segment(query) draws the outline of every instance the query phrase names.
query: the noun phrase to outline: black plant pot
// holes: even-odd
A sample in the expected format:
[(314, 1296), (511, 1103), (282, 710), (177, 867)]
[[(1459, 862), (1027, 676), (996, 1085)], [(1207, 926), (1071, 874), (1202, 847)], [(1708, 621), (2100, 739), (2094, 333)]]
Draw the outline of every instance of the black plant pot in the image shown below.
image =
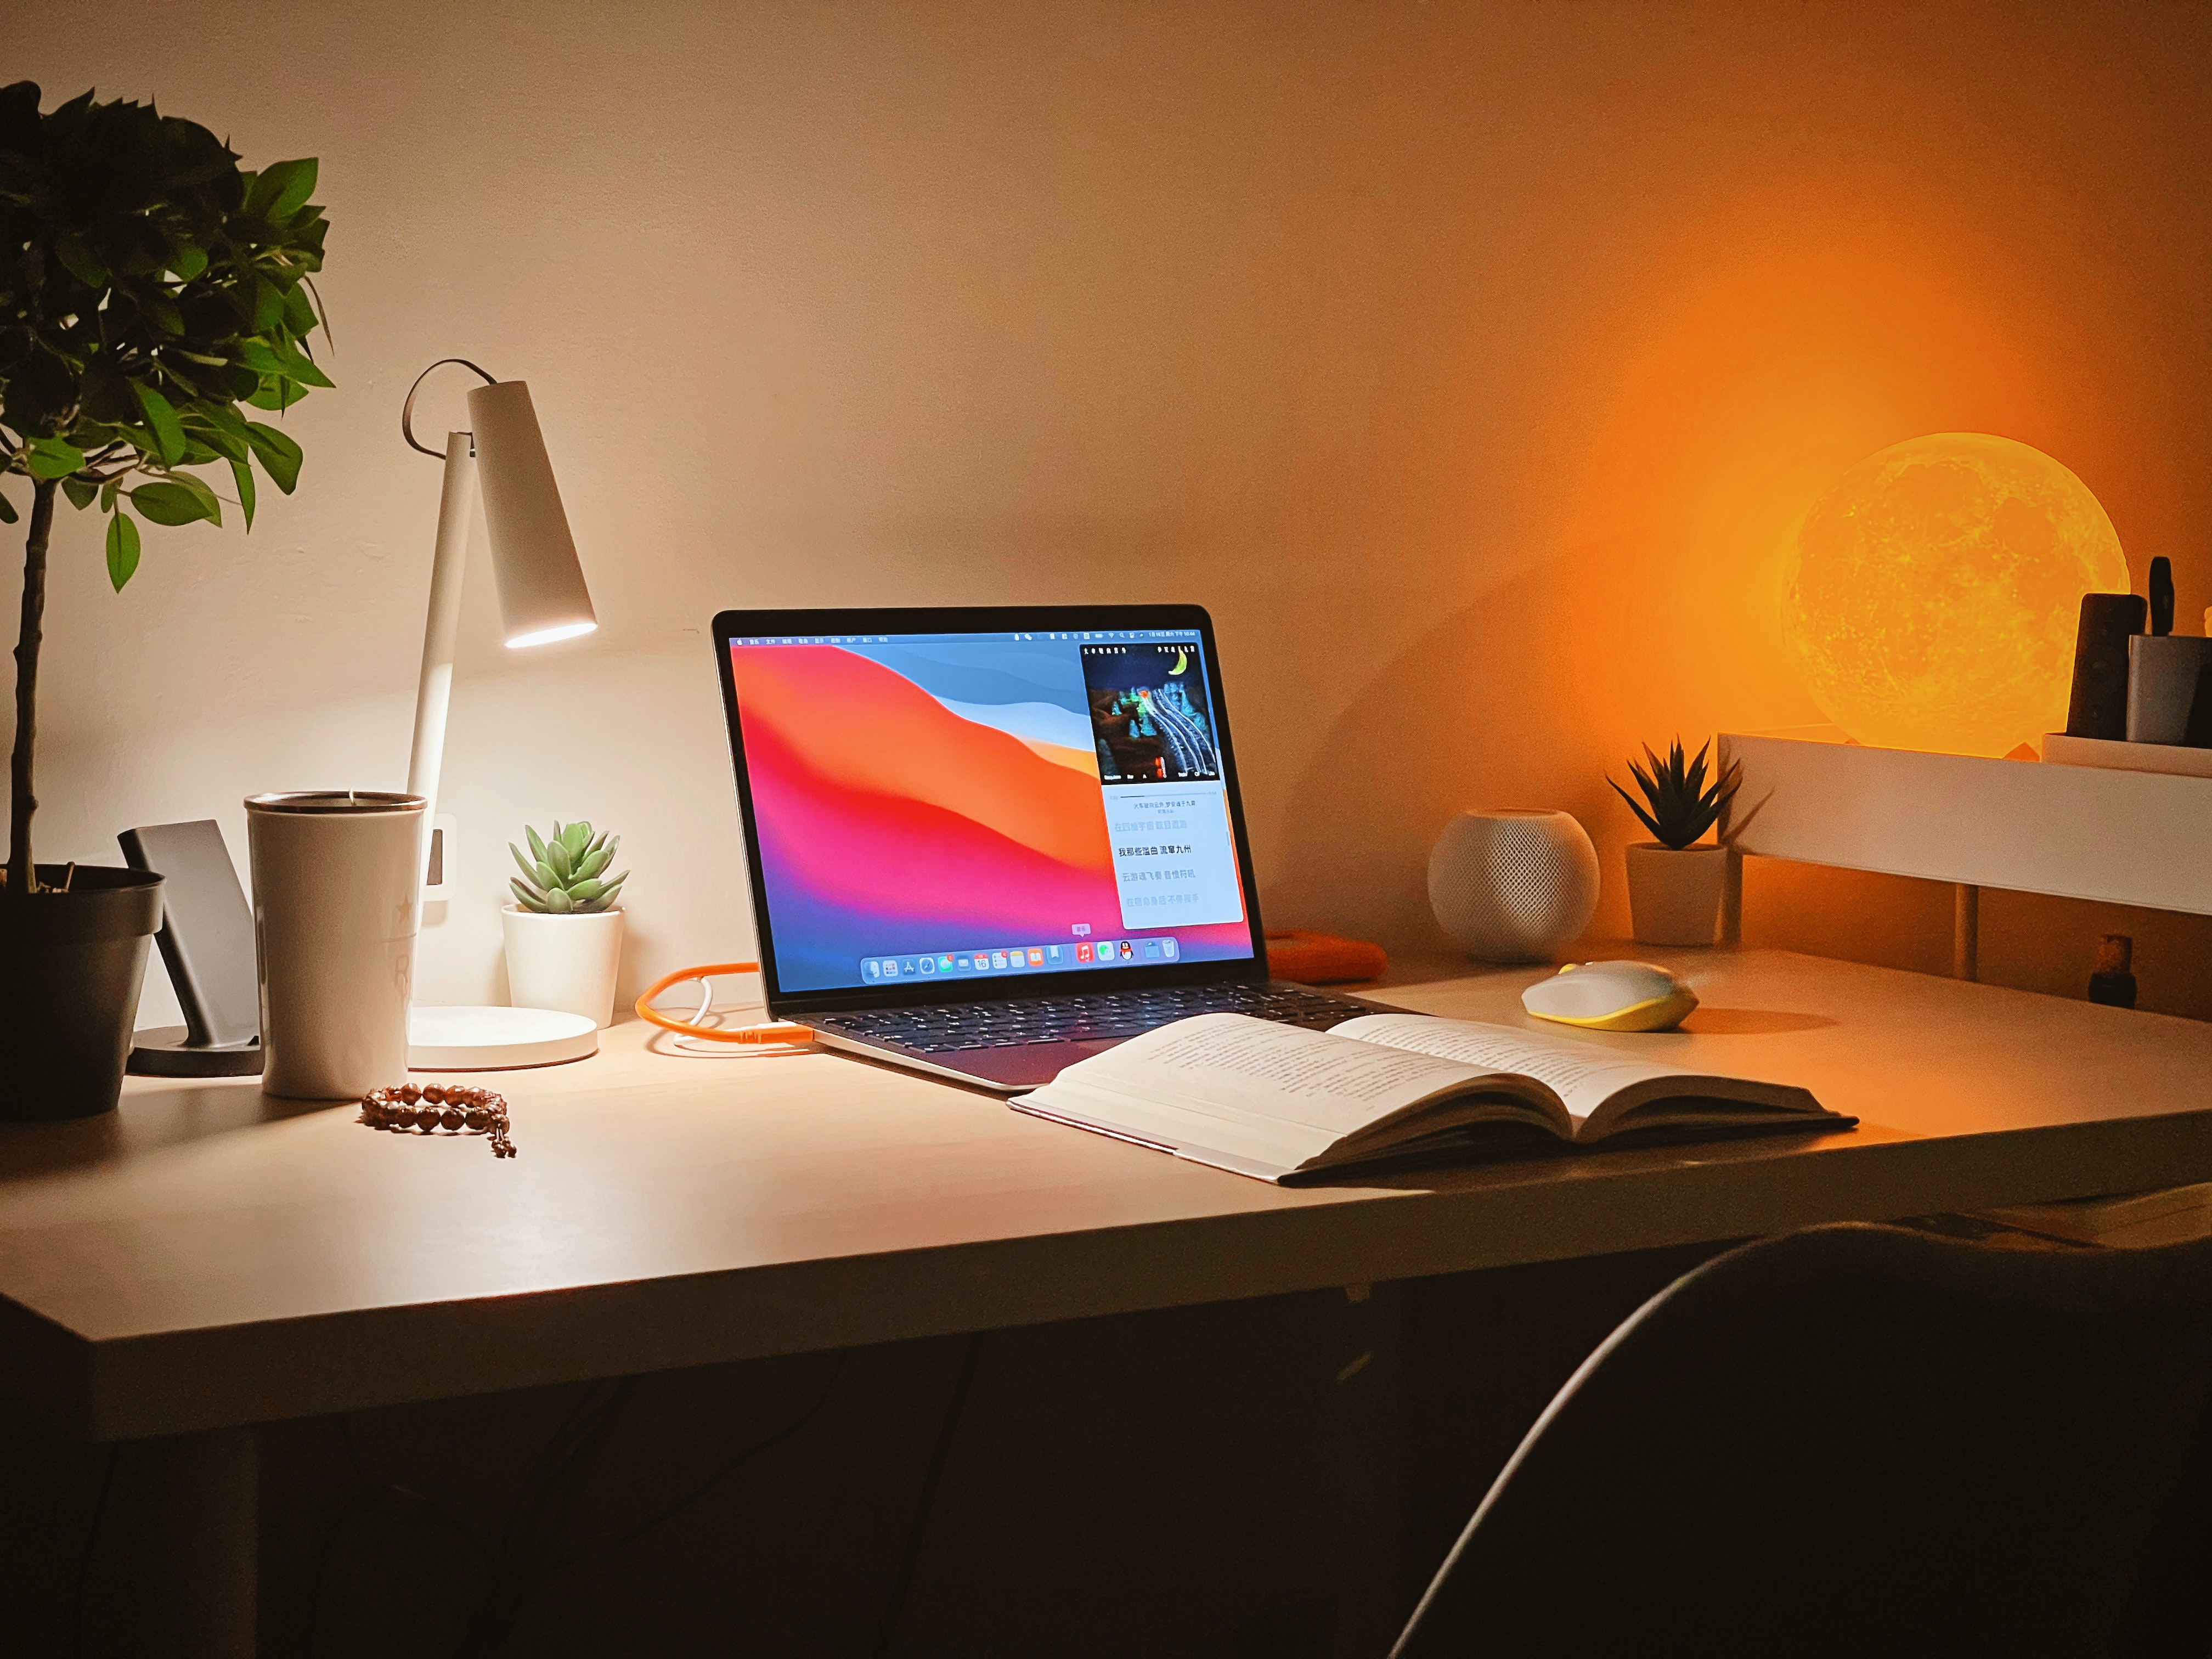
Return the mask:
[[(46, 891), (19, 897), (0, 890), (0, 1013), (11, 1025), (4, 1065), (0, 1063), (0, 1123), (82, 1118), (112, 1109), (118, 1101), (150, 941), (161, 921), (161, 875), (124, 868), (78, 866), (65, 892)], [(40, 880), (58, 884), (65, 866), (40, 865)]]

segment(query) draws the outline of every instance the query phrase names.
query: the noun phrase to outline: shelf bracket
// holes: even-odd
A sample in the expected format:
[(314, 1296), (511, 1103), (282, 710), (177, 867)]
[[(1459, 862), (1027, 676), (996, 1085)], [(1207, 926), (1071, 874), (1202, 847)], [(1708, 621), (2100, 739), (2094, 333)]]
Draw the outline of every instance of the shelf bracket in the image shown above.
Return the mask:
[(1954, 884), (1954, 930), (1953, 977), (1971, 981), (1978, 979), (1978, 915), (1981, 888), (1975, 884)]

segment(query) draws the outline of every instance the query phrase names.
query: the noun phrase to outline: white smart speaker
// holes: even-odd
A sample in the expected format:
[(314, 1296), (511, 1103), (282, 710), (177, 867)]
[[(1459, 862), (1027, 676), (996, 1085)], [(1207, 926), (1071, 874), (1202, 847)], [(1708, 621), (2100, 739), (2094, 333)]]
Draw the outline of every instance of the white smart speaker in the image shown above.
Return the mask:
[(1577, 819), (1563, 811), (1492, 809), (1461, 812), (1447, 825), (1431, 851), (1427, 883), (1433, 913), (1444, 930), (1477, 958), (1502, 963), (1549, 961), (1583, 932), (1594, 911), (1599, 894), (1600, 866), (1592, 842)]

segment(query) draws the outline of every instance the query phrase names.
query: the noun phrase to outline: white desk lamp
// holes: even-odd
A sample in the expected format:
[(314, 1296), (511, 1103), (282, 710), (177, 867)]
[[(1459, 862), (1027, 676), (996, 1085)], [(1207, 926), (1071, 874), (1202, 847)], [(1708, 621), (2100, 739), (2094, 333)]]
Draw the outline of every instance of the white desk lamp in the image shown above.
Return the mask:
[[(499, 380), (467, 359), (448, 358), (430, 366), (410, 388), (402, 411), (403, 436), (413, 449), (439, 458), (411, 432), (412, 406), (423, 378), (447, 362), (468, 368), (488, 382), (466, 394), (472, 431), (450, 432), (442, 455), (444, 473), (407, 789), (424, 798), (423, 897), (446, 897), (448, 850), (436, 811), (469, 534), (479, 486), (507, 646), (516, 650), (578, 636), (596, 629), (595, 616), (526, 383)], [(489, 1006), (416, 1007), (410, 1009), (411, 1069), (503, 1069), (582, 1058), (598, 1049), (597, 1024), (587, 1017), (552, 1011)]]

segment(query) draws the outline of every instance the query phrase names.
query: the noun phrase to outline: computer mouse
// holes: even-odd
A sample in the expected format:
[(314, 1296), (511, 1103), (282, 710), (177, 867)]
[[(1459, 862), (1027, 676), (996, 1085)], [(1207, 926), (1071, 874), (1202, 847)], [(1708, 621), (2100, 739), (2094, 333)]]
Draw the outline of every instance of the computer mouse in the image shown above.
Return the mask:
[(1672, 1029), (1699, 1004), (1695, 994), (1666, 969), (1635, 960), (1565, 964), (1555, 975), (1528, 988), (1522, 995), (1524, 1007), (1532, 1016), (1585, 1029), (1648, 1033)]

